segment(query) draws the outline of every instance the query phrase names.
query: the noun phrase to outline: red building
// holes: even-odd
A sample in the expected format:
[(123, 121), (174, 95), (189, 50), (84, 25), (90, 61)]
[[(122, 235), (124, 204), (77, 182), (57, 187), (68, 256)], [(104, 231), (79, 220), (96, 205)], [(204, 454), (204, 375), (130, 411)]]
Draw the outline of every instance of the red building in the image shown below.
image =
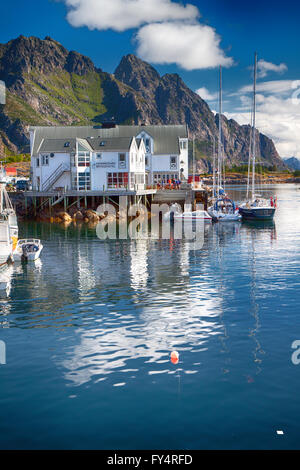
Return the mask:
[(16, 177), (17, 175), (17, 169), (14, 167), (7, 167), (5, 168), (6, 174), (7, 176), (12, 177)]

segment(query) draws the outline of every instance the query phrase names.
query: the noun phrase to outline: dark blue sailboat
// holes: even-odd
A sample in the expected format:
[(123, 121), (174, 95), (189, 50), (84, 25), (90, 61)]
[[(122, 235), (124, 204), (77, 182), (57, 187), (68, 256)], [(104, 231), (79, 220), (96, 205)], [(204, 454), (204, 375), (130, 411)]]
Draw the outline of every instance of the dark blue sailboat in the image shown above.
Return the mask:
[(244, 220), (273, 220), (275, 214), (277, 203), (277, 198), (264, 199), (255, 194), (255, 174), (256, 152), (256, 89), (257, 67), (257, 55), (255, 52), (254, 75), (253, 104), (252, 125), (252, 134), (250, 138), (250, 146), (248, 168), (248, 173), (247, 196), (249, 195), (249, 182), (250, 178), (251, 156), (252, 153), (252, 199), (240, 205), (239, 212)]

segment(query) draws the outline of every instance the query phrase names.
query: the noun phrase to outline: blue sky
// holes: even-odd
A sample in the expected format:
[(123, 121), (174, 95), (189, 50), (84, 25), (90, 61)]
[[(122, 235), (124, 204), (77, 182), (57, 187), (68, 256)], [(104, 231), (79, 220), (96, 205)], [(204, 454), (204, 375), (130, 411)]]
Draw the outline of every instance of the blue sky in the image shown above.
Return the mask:
[(258, 103), (258, 127), (273, 138), (281, 156), (300, 155), (300, 128), (300, 106), (298, 102), (298, 90), (300, 86), (300, 75), (298, 25), (300, 14), (300, 6), (290, 0), (269, 2), (265, 0), (249, 2), (216, 0), (179, 2), (175, 0), (26, 0), (16, 0), (2, 3), (2, 19), (0, 33), (0, 42), (4, 43), (20, 35), (44, 37), (48, 35), (62, 43), (67, 49), (76, 50), (90, 57), (97, 66), (108, 72), (113, 72), (124, 54), (135, 53), (151, 63), (161, 74), (177, 72), (193, 90), (199, 90), (205, 99), (213, 98), (208, 102), (214, 110), (217, 106), (215, 96), (218, 89), (218, 64), (224, 64), (224, 110), (242, 124), (249, 121), (249, 91), (247, 87), (251, 82), (251, 72), (248, 67), (253, 61), (253, 54), (256, 49), (261, 60)]

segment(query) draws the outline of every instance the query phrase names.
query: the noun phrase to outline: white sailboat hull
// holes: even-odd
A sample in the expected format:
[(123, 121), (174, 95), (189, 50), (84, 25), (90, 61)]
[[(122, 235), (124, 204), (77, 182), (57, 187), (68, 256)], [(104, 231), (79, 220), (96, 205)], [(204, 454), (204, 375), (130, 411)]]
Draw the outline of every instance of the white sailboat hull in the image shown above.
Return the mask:
[(213, 219), (216, 220), (220, 222), (232, 222), (241, 221), (242, 217), (237, 210), (235, 213), (224, 213), (220, 211), (217, 211), (212, 208), (210, 208), (209, 207), (208, 212)]

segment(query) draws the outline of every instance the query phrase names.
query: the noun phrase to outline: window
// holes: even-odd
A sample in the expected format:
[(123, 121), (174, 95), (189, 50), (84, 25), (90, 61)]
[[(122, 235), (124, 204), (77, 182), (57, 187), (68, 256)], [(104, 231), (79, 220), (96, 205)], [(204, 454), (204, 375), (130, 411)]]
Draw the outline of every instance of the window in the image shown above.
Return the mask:
[(126, 154), (124, 153), (120, 153), (118, 159), (119, 157), (119, 168), (125, 168), (126, 166)]
[(145, 140), (145, 144), (146, 152), (149, 153), (151, 152), (151, 143), (149, 138), (146, 138)]
[(147, 155), (145, 158), (145, 166), (148, 166), (149, 162)]
[(73, 179), (72, 184), (73, 182), (73, 188), (80, 190), (89, 190), (91, 189), (90, 180), (90, 172), (88, 171), (83, 173), (78, 173), (78, 175), (74, 176)]
[(175, 180), (175, 181), (179, 179), (178, 171), (173, 173), (169, 172), (169, 173), (164, 174), (158, 173), (154, 173), (153, 176), (153, 183), (155, 184), (160, 183), (169, 184), (169, 181)]
[(182, 150), (186, 150), (187, 148), (187, 142), (185, 141), (180, 141), (180, 147)]
[(175, 156), (171, 156), (170, 159), (170, 169), (176, 169), (177, 167), (177, 157)]
[(135, 184), (144, 184), (144, 174), (135, 174)]
[(42, 158), (42, 165), (48, 165), (49, 163), (49, 155), (43, 155)]
[(36, 167), (39, 167), (40, 165), (40, 161), (39, 157), (37, 157), (36, 162)]
[(110, 188), (126, 188), (128, 185), (128, 173), (122, 172), (114, 173), (107, 173), (107, 187)]
[(65, 149), (66, 148), (70, 147), (70, 142), (65, 142), (64, 145)]
[(89, 167), (90, 165), (90, 156), (89, 152), (79, 152), (78, 155), (78, 167)]

